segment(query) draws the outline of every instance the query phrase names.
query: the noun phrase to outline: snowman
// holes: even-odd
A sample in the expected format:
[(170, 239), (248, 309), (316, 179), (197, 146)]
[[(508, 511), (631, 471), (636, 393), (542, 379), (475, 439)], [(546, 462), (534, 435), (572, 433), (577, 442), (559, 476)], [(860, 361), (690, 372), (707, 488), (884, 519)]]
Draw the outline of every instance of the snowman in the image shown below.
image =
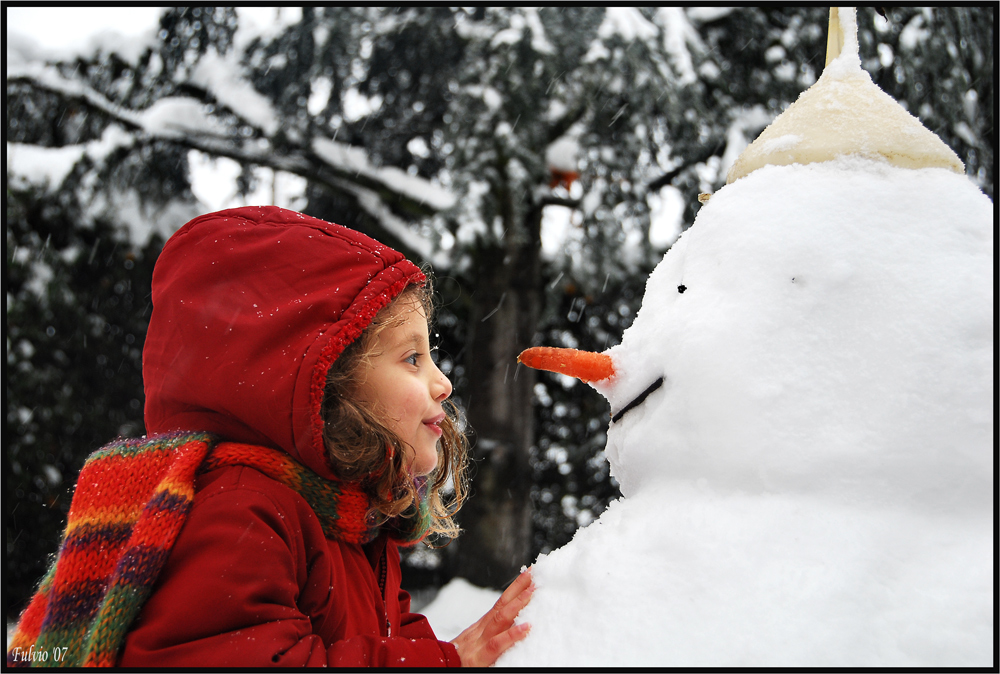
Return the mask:
[(641, 309), (619, 345), (601, 354), (537, 348), (521, 354), (524, 364), (580, 377), (609, 399), (611, 412), (606, 454), (624, 496), (562, 548), (540, 557), (532, 568), (537, 592), (520, 617), (533, 631), (497, 662), (502, 666), (844, 666), (849, 667), (992, 666), (994, 639), (993, 203), (964, 176), (961, 162), (945, 144), (875, 85), (859, 65), (854, 9), (832, 10), (829, 59), (822, 77), (766, 129), (733, 166), (726, 185), (711, 198), (649, 277)]

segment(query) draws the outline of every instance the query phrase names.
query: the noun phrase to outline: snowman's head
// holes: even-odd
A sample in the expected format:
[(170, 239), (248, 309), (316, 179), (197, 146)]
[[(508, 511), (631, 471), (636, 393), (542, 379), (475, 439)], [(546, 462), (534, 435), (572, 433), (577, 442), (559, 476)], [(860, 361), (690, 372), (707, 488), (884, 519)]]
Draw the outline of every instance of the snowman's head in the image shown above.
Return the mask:
[(928, 503), (968, 490), (969, 461), (985, 471), (988, 467), (966, 450), (991, 432), (991, 420), (980, 401), (989, 399), (992, 343), (990, 272), (992, 262), (991, 205), (964, 177), (945, 169), (904, 170), (875, 161), (849, 157), (819, 164), (765, 167), (717, 192), (649, 276), (641, 308), (619, 344), (600, 355), (554, 350), (528, 351), (521, 359), (527, 365), (580, 377), (608, 398), (611, 413), (606, 454), (625, 497), (649, 484), (682, 481), (720, 490), (766, 493), (787, 492)]
[(612, 406), (606, 455), (626, 497), (651, 481), (684, 480), (725, 490), (852, 494), (860, 498), (894, 498), (903, 492), (926, 503), (929, 494), (948, 492), (948, 478), (971, 474), (966, 461), (983, 468), (966, 450), (991, 431), (980, 401), (991, 397), (984, 372), (992, 371), (988, 287), (992, 259), (991, 204), (965, 179), (962, 163), (950, 148), (874, 84), (860, 66), (855, 10), (831, 12), (831, 35), (840, 35), (823, 75), (746, 149), (729, 172), (728, 184), (715, 194), (650, 275), (640, 311), (620, 343), (603, 354), (528, 351), (521, 359), (525, 364), (579, 377), (605, 395)]

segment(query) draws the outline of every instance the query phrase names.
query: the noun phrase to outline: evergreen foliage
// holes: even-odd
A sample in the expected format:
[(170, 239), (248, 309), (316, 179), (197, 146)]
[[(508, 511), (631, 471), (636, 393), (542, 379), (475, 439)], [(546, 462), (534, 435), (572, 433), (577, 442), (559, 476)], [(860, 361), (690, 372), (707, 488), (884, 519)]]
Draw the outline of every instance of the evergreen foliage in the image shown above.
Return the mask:
[(47, 567), (47, 557), (55, 551), (69, 508), (73, 485), (86, 456), (115, 436), (135, 437), (144, 433), (141, 364), (142, 347), (149, 318), (151, 269), (163, 242), (156, 237), (140, 248), (105, 221), (97, 221), (90, 227), (79, 227), (72, 210), (51, 202), (36, 192), (8, 187), (6, 213), (7, 350), (4, 443), (4, 488), (7, 617), (21, 608)]

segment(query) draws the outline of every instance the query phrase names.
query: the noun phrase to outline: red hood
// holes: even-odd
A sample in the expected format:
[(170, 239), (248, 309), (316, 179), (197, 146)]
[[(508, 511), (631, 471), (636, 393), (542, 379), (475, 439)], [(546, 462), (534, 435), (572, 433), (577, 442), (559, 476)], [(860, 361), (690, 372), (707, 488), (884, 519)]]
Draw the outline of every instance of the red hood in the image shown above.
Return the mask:
[(143, 354), (146, 429), (149, 434), (180, 430), (211, 431), (229, 440), (279, 447), (325, 478), (333, 479), (322, 440), (321, 398), (327, 372), (344, 347), (355, 339), (381, 309), (411, 283), (423, 283), (424, 275), (398, 252), (347, 228), (278, 207), (246, 207), (199, 216), (177, 231), (166, 244), (154, 268), (152, 283), (153, 308)]

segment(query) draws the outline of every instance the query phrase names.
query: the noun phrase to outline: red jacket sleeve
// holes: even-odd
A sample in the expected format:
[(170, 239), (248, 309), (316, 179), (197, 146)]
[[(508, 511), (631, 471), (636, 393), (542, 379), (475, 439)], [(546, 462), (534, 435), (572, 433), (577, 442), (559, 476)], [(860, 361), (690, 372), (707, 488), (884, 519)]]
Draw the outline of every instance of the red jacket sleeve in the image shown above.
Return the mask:
[(385, 637), (378, 632), (386, 617), (367, 602), (370, 565), (360, 552), (359, 557), (367, 567), (350, 567), (351, 560), (338, 558), (324, 539), (317, 519), (303, 499), (291, 490), (248, 468), (218, 470), (221, 475), (211, 487), (198, 493), (192, 510), (153, 592), (127, 638), (119, 667), (149, 667), (370, 666), (442, 667), (461, 664), (453, 645), (437, 641), (429, 628), (408, 627), (421, 622), (418, 618), (397, 627), (399, 636)]

